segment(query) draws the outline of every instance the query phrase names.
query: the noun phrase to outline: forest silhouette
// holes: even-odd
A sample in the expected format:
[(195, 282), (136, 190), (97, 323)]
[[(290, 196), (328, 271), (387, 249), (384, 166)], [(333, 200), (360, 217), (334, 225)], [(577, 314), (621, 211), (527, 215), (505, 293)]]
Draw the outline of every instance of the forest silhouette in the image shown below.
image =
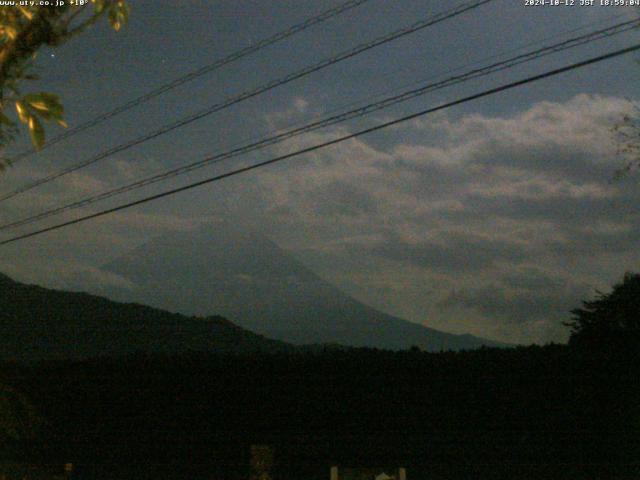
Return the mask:
[(428, 353), (416, 348), (397, 352), (365, 348), (353, 349), (332, 347), (264, 353), (222, 354), (194, 352), (177, 355), (140, 353), (114, 358), (48, 361), (30, 365), (5, 361), (3, 382), (26, 395), (44, 420), (37, 437), (18, 440), (3, 438), (5, 462), (45, 465), (74, 464), (76, 478), (248, 478), (251, 445), (270, 445), (274, 453), (272, 479), (327, 479), (330, 466), (406, 467), (408, 478), (442, 479), (455, 478), (625, 478), (638, 473), (640, 402), (640, 363), (637, 358), (638, 300), (639, 274), (629, 274), (608, 294), (601, 294), (573, 311), (571, 344)]

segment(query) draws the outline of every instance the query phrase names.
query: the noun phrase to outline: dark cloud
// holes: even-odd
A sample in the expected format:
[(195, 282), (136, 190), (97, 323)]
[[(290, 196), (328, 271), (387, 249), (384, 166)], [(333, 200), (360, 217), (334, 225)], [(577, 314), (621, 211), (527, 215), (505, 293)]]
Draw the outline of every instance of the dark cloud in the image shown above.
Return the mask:
[(437, 304), (443, 308), (461, 308), (475, 311), (498, 322), (523, 323), (545, 320), (551, 322), (559, 322), (570, 318), (570, 310), (579, 306), (581, 300), (589, 293), (587, 289), (570, 286), (558, 289), (557, 285), (550, 284), (546, 285), (539, 285), (536, 289), (530, 288), (524, 291), (511, 289), (505, 285), (493, 284), (475, 288), (455, 290)]
[(350, 217), (364, 214), (369, 215), (376, 215), (378, 212), (378, 204), (373, 193), (359, 186), (340, 181), (338, 181), (325, 185), (310, 193), (317, 215), (332, 217), (339, 216), (345, 216)]
[(472, 235), (451, 234), (438, 241), (428, 241), (409, 242), (396, 235), (392, 235), (389, 239), (382, 244), (371, 247), (368, 253), (388, 259), (425, 268), (449, 272), (480, 270), (492, 266), (498, 262), (517, 262), (523, 260), (526, 256), (526, 252), (523, 247), (515, 243), (506, 241), (487, 239)]

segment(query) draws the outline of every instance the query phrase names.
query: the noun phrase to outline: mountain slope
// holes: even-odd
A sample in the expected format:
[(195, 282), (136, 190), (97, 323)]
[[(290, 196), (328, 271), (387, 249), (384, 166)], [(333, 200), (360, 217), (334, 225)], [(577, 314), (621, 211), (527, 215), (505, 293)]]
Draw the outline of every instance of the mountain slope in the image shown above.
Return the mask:
[(297, 344), (314, 343), (338, 343), (343, 345), (401, 349), (416, 345), (431, 351), (468, 349), (498, 343), (467, 335), (448, 334), (385, 314), (350, 297), (316, 275), (269, 240), (255, 233), (225, 224), (204, 227), (197, 231), (172, 234), (151, 241), (104, 267), (109, 272), (120, 276), (130, 288), (107, 288), (99, 292), (112, 298), (143, 303), (189, 315), (220, 314), (232, 319), (243, 327), (270, 337)]
[(49, 358), (78, 358), (102, 355), (114, 356), (136, 352), (181, 353), (192, 351), (220, 352), (279, 351), (292, 348), (284, 343), (268, 339), (245, 330), (221, 317), (194, 318), (167, 312), (137, 304), (122, 304), (88, 294), (52, 290), (16, 282), (0, 273), (0, 330), (2, 341), (0, 345), (0, 358), (30, 361)]

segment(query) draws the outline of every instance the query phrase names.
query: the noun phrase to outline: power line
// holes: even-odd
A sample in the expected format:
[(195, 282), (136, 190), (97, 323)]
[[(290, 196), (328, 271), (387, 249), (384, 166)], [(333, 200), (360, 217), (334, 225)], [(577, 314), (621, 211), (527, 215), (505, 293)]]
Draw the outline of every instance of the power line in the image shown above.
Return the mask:
[[(579, 27), (568, 30), (548, 36), (538, 40), (529, 42), (507, 50), (481, 58), (477, 61), (471, 62), (454, 68), (450, 68), (435, 75), (432, 75), (397, 86), (380, 90), (374, 94), (369, 94), (357, 100), (341, 105), (324, 113), (333, 113), (339, 111), (343, 108), (359, 105), (366, 101), (367, 104), (373, 99), (381, 98), (391, 93), (397, 92), (405, 88), (411, 87), (422, 84), (427, 81), (435, 80), (444, 76), (462, 71), (468, 67), (479, 65), (486, 61), (498, 59), (505, 55), (512, 54), (541, 43), (579, 32), (591, 27), (608, 23), (610, 21), (621, 19), (629, 16), (625, 14), (617, 14), (597, 21), (584, 24)], [(381, 77), (383, 80), (389, 78), (392, 74), (387, 74)], [(406, 72), (411, 72), (415, 73), (415, 68), (410, 69), (405, 69)], [(394, 75), (400, 70), (395, 70)], [(638, 20), (631, 20), (632, 23)], [(611, 34), (614, 36), (617, 32)], [(621, 25), (617, 24), (614, 27)]]
[(371, 127), (326, 142), (302, 149), (261, 162), (224, 173), (180, 187), (124, 204), (28, 233), (0, 241), (0, 245), (4, 245), (52, 231), (65, 227), (156, 200), (233, 176), (263, 167), (291, 158), (318, 150), (386, 128), (432, 113), (521, 86), (593, 64), (640, 50), (640, 43), (636, 45), (615, 51), (529, 77), (450, 102)]
[(143, 143), (229, 107), (301, 78), (372, 49), (428, 27), (459, 15), (495, 0), (476, 0), (464, 3), (454, 8), (419, 21), (409, 26), (379, 37), (369, 42), (361, 44), (350, 50), (326, 59), (263, 85), (255, 89), (230, 98), (221, 103), (212, 105), (196, 113), (161, 127), (156, 130), (112, 148), (89, 159), (66, 168), (35, 181), (1, 196), (0, 201), (4, 201), (13, 197), (68, 174), (86, 167), (113, 155)]
[[(325, 11), (298, 24), (292, 26), (267, 38), (258, 41), (246, 47), (236, 51), (210, 64), (188, 73), (156, 88), (111, 110), (68, 130), (46, 142), (40, 151), (101, 123), (167, 92), (251, 54), (303, 31), (315, 25), (330, 19), (371, 0), (350, 0), (340, 5)], [(12, 164), (36, 152), (36, 150), (28, 149), (13, 156), (10, 160)]]
[(139, 180), (123, 186), (119, 187), (6, 224), (0, 226), (1, 230), (27, 225), (63, 212), (82, 207), (183, 174), (235, 157), (276, 144), (296, 136), (330, 126), (365, 115), (443, 88), (496, 73), (545, 56), (589, 43), (637, 28), (640, 24), (640, 20), (631, 20), (573, 38), (498, 62), (437, 82), (428, 84), (376, 102), (296, 128), (281, 133), (216, 155)]

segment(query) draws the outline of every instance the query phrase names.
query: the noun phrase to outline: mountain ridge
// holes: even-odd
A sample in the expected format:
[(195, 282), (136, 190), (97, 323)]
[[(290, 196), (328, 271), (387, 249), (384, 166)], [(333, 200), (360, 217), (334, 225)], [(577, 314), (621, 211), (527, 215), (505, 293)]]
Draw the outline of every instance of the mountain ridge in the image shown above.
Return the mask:
[(271, 338), (295, 344), (334, 343), (350, 346), (396, 349), (405, 349), (415, 345), (429, 351), (472, 349), (482, 346), (507, 346), (502, 343), (465, 334), (446, 333), (381, 312), (351, 297), (320, 277), (269, 239), (255, 232), (226, 223), (205, 226), (195, 231), (174, 233), (153, 239), (104, 266), (104, 270), (125, 280), (130, 288), (105, 287), (98, 293), (122, 301), (134, 301), (189, 315), (206, 315), (214, 312), (229, 318), (242, 327)]
[(226, 353), (275, 352), (293, 350), (293, 346), (254, 333), (240, 327), (222, 316), (191, 317), (165, 311), (136, 303), (122, 303), (84, 292), (73, 292), (51, 289), (20, 283), (0, 273), (0, 328), (3, 340), (0, 350), (0, 358), (22, 361), (34, 361), (52, 359), (76, 359), (100, 356), (120, 356), (138, 352), (175, 354), (194, 351)]

